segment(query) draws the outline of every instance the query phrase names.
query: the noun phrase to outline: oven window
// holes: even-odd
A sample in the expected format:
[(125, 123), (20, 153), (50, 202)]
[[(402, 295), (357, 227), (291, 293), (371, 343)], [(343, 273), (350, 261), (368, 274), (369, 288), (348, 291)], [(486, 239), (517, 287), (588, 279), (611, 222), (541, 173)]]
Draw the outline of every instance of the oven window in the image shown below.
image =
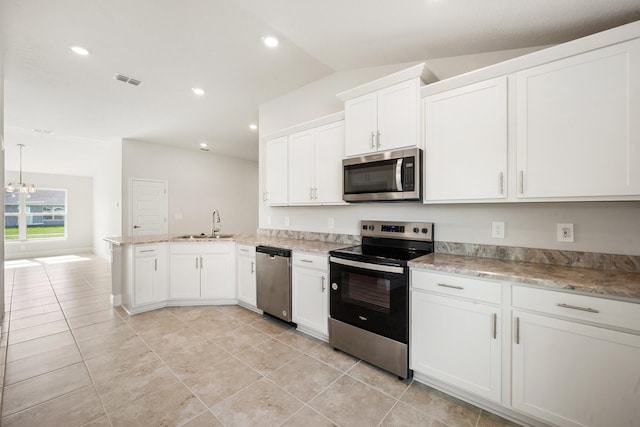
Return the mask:
[(391, 293), (391, 282), (389, 279), (379, 278), (361, 274), (344, 272), (342, 283), (348, 283), (348, 286), (342, 286), (342, 297), (343, 301), (384, 313), (388, 313), (390, 309)]
[(374, 163), (355, 165), (345, 167), (344, 173), (345, 193), (349, 194), (381, 192), (397, 191), (396, 182), (396, 168), (397, 160), (388, 160)]

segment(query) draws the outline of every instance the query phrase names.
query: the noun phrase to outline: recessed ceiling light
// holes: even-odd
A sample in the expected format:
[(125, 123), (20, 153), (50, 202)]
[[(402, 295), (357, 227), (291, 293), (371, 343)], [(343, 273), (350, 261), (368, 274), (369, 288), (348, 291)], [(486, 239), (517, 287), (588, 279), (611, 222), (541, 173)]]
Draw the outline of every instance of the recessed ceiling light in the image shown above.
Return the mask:
[(257, 130), (258, 126), (255, 124), (250, 124), (249, 127), (252, 130)]
[(70, 46), (70, 49), (77, 54), (83, 56), (88, 56), (90, 53), (91, 52), (87, 49), (83, 47), (76, 45), (72, 45), (74, 46)]
[(205, 93), (204, 89), (200, 88), (193, 88), (191, 89), (193, 93), (199, 96), (203, 96)]
[(267, 47), (274, 48), (278, 46), (279, 42), (279, 40), (274, 36), (265, 36), (263, 37), (262, 38), (263, 42)]
[(200, 142), (200, 147), (205, 148), (208, 146), (207, 143), (203, 143), (205, 142), (201, 143)]

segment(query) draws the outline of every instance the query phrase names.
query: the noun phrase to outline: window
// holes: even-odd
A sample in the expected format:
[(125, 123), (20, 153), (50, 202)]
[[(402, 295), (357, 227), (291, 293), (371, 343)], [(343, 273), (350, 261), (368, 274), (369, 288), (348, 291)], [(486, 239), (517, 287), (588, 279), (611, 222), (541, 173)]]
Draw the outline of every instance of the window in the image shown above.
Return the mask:
[(65, 228), (67, 197), (67, 191), (59, 189), (39, 189), (34, 193), (23, 193), (19, 192), (5, 193), (5, 241), (19, 241), (39, 239), (65, 238), (66, 234)]

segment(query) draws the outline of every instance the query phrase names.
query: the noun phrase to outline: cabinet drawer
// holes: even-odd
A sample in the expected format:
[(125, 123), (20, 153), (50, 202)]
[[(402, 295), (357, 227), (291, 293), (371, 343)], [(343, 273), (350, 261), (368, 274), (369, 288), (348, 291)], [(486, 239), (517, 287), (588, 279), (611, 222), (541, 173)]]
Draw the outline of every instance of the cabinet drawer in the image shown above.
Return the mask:
[(328, 267), (328, 256), (324, 255), (315, 255), (304, 253), (294, 252), (292, 258), (292, 264), (296, 266), (326, 270)]
[(565, 292), (519, 286), (514, 286), (512, 294), (513, 306), (520, 308), (576, 319), (589, 321), (611, 326), (636, 330), (640, 331), (640, 304), (582, 295)]
[(237, 254), (240, 256), (255, 256), (256, 252), (255, 250), (255, 246), (251, 245), (241, 245), (240, 243), (237, 247)]
[(134, 253), (136, 257), (145, 256), (154, 256), (158, 253), (158, 249), (157, 245), (136, 245)]
[(170, 254), (196, 254), (219, 253), (229, 253), (233, 254), (233, 247), (234, 243), (230, 243), (226, 242), (222, 243), (212, 242), (201, 242), (197, 243), (171, 243)]
[(443, 274), (419, 270), (411, 270), (411, 283), (412, 289), (423, 290), (445, 295), (455, 296), (497, 304), (500, 304), (502, 300), (502, 284), (460, 276)]

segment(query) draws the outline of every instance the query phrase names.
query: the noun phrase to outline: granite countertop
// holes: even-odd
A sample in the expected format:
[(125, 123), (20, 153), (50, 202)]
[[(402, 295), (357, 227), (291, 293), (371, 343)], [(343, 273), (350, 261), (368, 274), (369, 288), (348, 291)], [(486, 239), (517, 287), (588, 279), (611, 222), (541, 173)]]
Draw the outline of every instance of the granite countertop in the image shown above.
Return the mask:
[(570, 291), (640, 303), (640, 273), (631, 273), (601, 270), (579, 267), (575, 267), (487, 258), (433, 253), (413, 260), (408, 263), (410, 267), (430, 270), (438, 272), (451, 273), (510, 282), (520, 284), (539, 286), (552, 289)]
[(117, 246), (144, 244), (167, 242), (187, 242), (191, 243), (208, 242), (234, 242), (242, 244), (259, 245), (271, 246), (290, 250), (323, 254), (327, 254), (332, 250), (353, 246), (353, 244), (329, 242), (298, 239), (293, 239), (263, 236), (259, 236), (255, 234), (235, 234), (230, 237), (222, 238), (212, 238), (208, 237), (192, 239), (181, 237), (185, 235), (156, 235), (129, 237), (109, 237), (102, 239)]

